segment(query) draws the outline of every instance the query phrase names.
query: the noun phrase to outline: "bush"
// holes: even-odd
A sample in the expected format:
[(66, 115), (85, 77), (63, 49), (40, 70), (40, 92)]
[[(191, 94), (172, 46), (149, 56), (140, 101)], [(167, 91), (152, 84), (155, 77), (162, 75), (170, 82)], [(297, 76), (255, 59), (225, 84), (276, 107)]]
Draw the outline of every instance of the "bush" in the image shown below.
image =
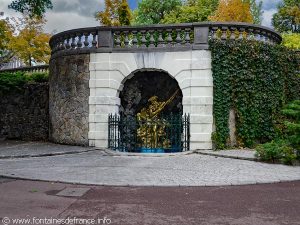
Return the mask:
[(10, 73), (4, 72), (6, 73), (0, 73), (0, 94), (8, 92), (13, 89), (20, 89), (26, 82), (26, 77), (25, 77), (23, 72)]
[(283, 134), (283, 139), (260, 145), (256, 147), (256, 155), (260, 160), (264, 161), (281, 162), (285, 164), (292, 164), (296, 160), (300, 160), (300, 100), (296, 100), (291, 103), (285, 106), (282, 112), (286, 117), (286, 121), (284, 121), (285, 126), (286, 126), (285, 130)]
[(0, 95), (8, 92), (14, 90), (21, 90), (24, 85), (25, 84), (29, 82), (35, 82), (39, 83), (48, 81), (48, 73), (34, 73), (16, 72), (12, 73), (8, 72), (3, 72), (1, 73), (0, 74)]
[(259, 145), (256, 148), (256, 152), (255, 154), (257, 158), (263, 161), (271, 162), (276, 163), (274, 162), (278, 162), (286, 164), (291, 164), (295, 161), (297, 157), (295, 152), (294, 150), (287, 141), (283, 140), (276, 140), (278, 141), (273, 141), (265, 144)]
[(48, 73), (27, 73), (26, 75), (25, 73), (26, 80), (29, 81), (37, 82), (39, 83), (48, 82)]

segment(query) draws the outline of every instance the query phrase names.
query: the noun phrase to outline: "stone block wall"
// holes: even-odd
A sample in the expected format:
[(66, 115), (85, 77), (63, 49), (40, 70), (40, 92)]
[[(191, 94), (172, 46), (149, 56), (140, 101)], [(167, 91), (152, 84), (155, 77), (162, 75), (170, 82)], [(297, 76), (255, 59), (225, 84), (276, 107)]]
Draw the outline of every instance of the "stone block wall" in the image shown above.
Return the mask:
[(82, 54), (78, 55), (62, 56), (51, 60), (50, 65), (49, 90), (50, 131), (50, 135), (49, 139), (54, 142), (58, 143), (74, 145), (88, 145), (88, 129), (89, 101), (89, 67), (90, 54)]
[(160, 70), (168, 74), (177, 81), (183, 95), (182, 103), (183, 107), (183, 113), (191, 114), (190, 120), (191, 124), (190, 129), (190, 150), (201, 149), (212, 149), (211, 135), (213, 130), (213, 80), (211, 66), (211, 53), (207, 50), (194, 50), (192, 51), (160, 52), (147, 52), (127, 53), (123, 52), (117, 53), (91, 53), (90, 70), (90, 79), (89, 86), (90, 90), (89, 105), (89, 145), (105, 149), (108, 145), (108, 114), (119, 113), (119, 109), (121, 104), (119, 95), (123, 88), (126, 81), (134, 76), (136, 72), (146, 70)]
[(49, 100), (48, 83), (35, 83), (31, 84), (27, 84), (20, 90), (13, 90), (6, 94), (0, 96), (0, 138), (26, 140), (34, 141), (37, 140), (39, 141), (48, 139), (48, 134), (49, 128), (48, 124), (49, 120), (49, 113), (48, 106)]

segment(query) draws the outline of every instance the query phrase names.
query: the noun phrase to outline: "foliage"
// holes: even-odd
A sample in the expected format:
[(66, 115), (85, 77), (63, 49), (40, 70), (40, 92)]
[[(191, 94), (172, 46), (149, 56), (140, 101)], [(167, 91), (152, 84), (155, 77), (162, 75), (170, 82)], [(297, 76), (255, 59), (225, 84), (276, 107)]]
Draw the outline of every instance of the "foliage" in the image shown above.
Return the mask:
[(8, 50), (8, 46), (11, 39), (12, 38), (13, 30), (8, 21), (8, 20), (4, 19), (6, 20), (0, 20), (0, 66), (1, 68), (1, 64), (7, 62), (11, 57), (12, 56), (10, 51)]
[(162, 23), (168, 24), (175, 23), (188, 23), (197, 22), (208, 21), (208, 17), (212, 15), (215, 11), (217, 8), (219, 1), (220, 0), (196, 0), (194, 1), (187, 1), (187, 3), (173, 10), (168, 14), (165, 17), (162, 21)]
[(101, 25), (111, 26), (130, 25), (131, 15), (131, 11), (128, 4), (127, 0), (105, 0), (105, 10), (100, 12), (96, 13), (95, 18), (100, 21)]
[(280, 162), (286, 164), (292, 164), (294, 160), (295, 161), (297, 157), (292, 147), (290, 147), (288, 143), (284, 140), (276, 140), (278, 141), (274, 141), (262, 145), (258, 145), (256, 148), (256, 154), (255, 152), (256, 157), (263, 161), (272, 162)]
[(212, 21), (223, 22), (244, 22), (253, 23), (253, 17), (251, 13), (249, 1), (235, 0), (220, 0), (220, 2), (216, 11), (213, 16), (212, 16), (208, 18)]
[(297, 73), (300, 68), (300, 56), (279, 45), (270, 45), (259, 42), (247, 40), (222, 42), (218, 40), (215, 40), (210, 42), (210, 49), (212, 53), (212, 68), (214, 80), (214, 113), (216, 128), (216, 133), (214, 139), (218, 141), (217, 148), (225, 148), (229, 137), (228, 119), (230, 109), (234, 109), (236, 113), (236, 122), (237, 138), (239, 146), (251, 147), (257, 143), (263, 143), (276, 137), (280, 131), (280, 114), (283, 104), (294, 99), (299, 99), (300, 93), (300, 78)]
[(134, 13), (135, 17), (134, 20), (134, 24), (142, 25), (157, 24), (161, 23), (164, 19), (166, 15), (170, 13), (172, 10), (176, 10), (176, 8), (182, 5), (182, 4), (181, 0), (142, 0), (138, 3), (138, 7), (137, 9)]
[(0, 73), (0, 95), (1, 95), (10, 91), (15, 90), (20, 90), (24, 85), (25, 84), (29, 82), (37, 82), (39, 83), (48, 81), (48, 73), (36, 73), (16, 72), (12, 73), (8, 72), (4, 72)]
[(300, 34), (296, 33), (283, 33), (282, 36), (283, 40), (282, 45), (284, 45), (286, 47), (293, 49), (300, 49)]
[(51, 0), (14, 0), (9, 6), (9, 8), (13, 9), (19, 12), (28, 14), (31, 17), (29, 18), (38, 17), (43, 17), (47, 9), (52, 9), (53, 7)]
[(276, 30), (280, 32), (287, 32), (300, 33), (300, 1), (298, 0), (282, 0), (284, 1), (277, 6), (278, 12), (274, 14), (272, 19), (272, 23)]
[(296, 100), (286, 106), (283, 110), (283, 114), (287, 116), (289, 119), (289, 121), (285, 121), (285, 124), (287, 128), (287, 139), (292, 147), (296, 149), (298, 152), (299, 157), (300, 155), (300, 100)]
[(257, 4), (256, 0), (247, 0), (250, 4), (250, 8), (251, 14), (253, 18), (253, 23), (256, 24), (260, 25), (262, 21), (262, 15), (263, 13), (262, 8), (263, 2), (261, 1), (260, 0)]
[(49, 45), (50, 35), (43, 32), (43, 25), (45, 24), (45, 20), (38, 18), (33, 18), (25, 17), (21, 23), (25, 25), (19, 29), (19, 33), (17, 35), (13, 36), (9, 44), (9, 49), (11, 49), (20, 59), (24, 61), (26, 65), (31, 65), (33, 61), (40, 63), (48, 63), (50, 58), (51, 51)]
[(285, 135), (279, 140), (273, 141), (256, 147), (256, 156), (260, 159), (264, 161), (271, 161), (275, 162), (276, 160), (286, 164), (292, 164), (296, 159), (300, 160), (300, 100), (296, 100), (285, 106), (282, 112), (289, 120), (284, 122), (286, 127), (285, 131)]

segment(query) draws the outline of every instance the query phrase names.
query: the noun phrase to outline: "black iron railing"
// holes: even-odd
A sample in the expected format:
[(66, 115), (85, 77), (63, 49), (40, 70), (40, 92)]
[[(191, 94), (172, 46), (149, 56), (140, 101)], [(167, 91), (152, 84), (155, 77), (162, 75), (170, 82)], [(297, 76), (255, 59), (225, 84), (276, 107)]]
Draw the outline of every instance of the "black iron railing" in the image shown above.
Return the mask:
[(184, 116), (171, 114), (172, 115), (163, 116), (159, 119), (151, 120), (139, 120), (135, 117), (124, 117), (117, 115), (109, 115), (108, 124), (108, 148), (119, 151), (126, 152), (156, 153), (167, 153), (187, 151), (190, 150), (190, 116), (186, 114)]

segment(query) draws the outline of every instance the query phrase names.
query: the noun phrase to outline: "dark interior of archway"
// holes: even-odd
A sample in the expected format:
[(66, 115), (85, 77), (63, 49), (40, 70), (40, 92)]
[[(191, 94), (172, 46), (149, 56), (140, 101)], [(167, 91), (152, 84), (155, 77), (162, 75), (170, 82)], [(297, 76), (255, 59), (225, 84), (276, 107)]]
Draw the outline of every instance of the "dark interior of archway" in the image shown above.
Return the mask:
[(125, 83), (123, 89), (120, 94), (121, 104), (121, 114), (125, 116), (134, 116), (141, 111), (141, 109), (148, 106), (149, 104), (148, 100), (153, 96), (157, 96), (159, 101), (167, 101), (179, 88), (179, 92), (170, 104), (166, 106), (162, 112), (162, 114), (167, 115), (171, 113), (178, 114), (182, 114), (182, 93), (178, 84), (176, 80), (170, 77), (167, 73), (160, 71), (137, 71), (131, 79), (128, 79)]

